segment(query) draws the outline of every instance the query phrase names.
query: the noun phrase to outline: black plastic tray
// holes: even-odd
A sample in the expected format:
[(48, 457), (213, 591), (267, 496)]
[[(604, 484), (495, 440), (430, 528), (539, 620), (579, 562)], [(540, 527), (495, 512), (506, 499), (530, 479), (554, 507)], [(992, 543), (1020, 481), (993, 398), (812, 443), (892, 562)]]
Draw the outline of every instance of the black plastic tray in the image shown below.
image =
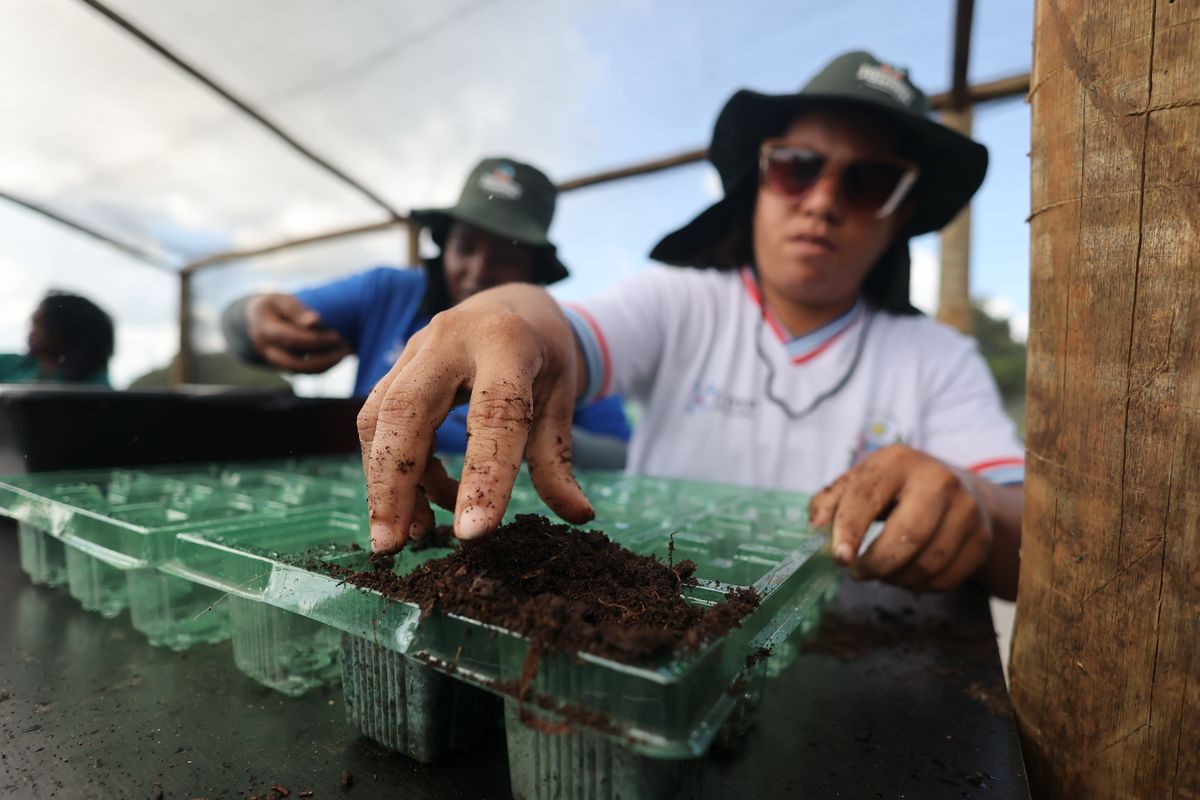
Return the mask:
[(53, 470), (350, 453), (358, 448), (355, 420), (362, 399), (300, 398), (286, 392), (199, 389), (115, 391), (73, 387), (0, 385), (0, 475)]

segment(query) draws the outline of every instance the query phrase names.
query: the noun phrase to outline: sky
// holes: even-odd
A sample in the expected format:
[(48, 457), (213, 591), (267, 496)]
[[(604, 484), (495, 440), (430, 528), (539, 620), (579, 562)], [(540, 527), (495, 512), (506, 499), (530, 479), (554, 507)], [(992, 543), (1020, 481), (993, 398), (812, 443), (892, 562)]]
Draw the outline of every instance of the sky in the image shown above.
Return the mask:
[[(687, 0), (447, 0), (443, 3), (312, 0), (174, 0), (113, 0), (109, 3), (401, 209), (452, 203), (471, 164), (487, 154), (507, 154), (533, 161), (558, 180), (706, 145), (720, 105), (739, 87), (792, 92), (838, 51), (861, 47), (910, 70), (914, 80), (932, 93), (948, 87), (953, 2), (947, 0), (810, 2)], [(324, 174), (79, 3), (0, 0), (0, 71), (25, 76), (0, 88), (0, 188), (37, 200), (144, 247), (174, 266), (203, 255), (380, 219), (372, 204)], [(119, 333), (110, 375), (118, 387), (169, 359), (176, 348), (177, 278), (0, 200), (0, 352), (22, 352), (29, 314), (48, 288), (86, 293), (114, 315)], [(573, 275), (553, 290), (562, 298), (583, 298), (647, 267), (651, 245), (719, 197), (720, 185), (711, 166), (700, 164), (563, 195), (551, 233)], [(1029, 108), (1018, 98), (982, 107), (975, 114), (975, 136), (991, 150), (990, 171), (973, 205), (972, 290), (993, 312), (1013, 318), (1014, 334), (1023, 338), (1028, 326)], [(225, 303), (250, 291), (297, 288), (382, 263), (401, 264), (404, 239), (387, 232), (213, 268), (196, 276), (195, 339), (202, 350), (221, 347), (215, 320)], [(983, 82), (1029, 69), (1033, 0), (977, 0), (971, 80)], [(936, 298), (937, 237), (914, 240), (914, 302), (931, 311)], [(354, 368), (347, 362), (332, 374), (299, 382), (303, 393), (346, 393)]]

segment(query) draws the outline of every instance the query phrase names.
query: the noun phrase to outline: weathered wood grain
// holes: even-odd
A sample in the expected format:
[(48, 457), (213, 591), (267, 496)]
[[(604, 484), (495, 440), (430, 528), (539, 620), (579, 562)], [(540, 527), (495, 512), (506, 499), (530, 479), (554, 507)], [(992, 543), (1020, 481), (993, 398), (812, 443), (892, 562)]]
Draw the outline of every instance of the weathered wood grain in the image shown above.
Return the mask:
[(1032, 128), (1031, 301), (1028, 385), (1028, 456), (1021, 579), (1011, 669), (1012, 692), (1035, 796), (1051, 798), (1200, 798), (1200, 140), (1200, 3), (1195, 0), (1039, 0), (1036, 8), (1034, 66), (1031, 76)]

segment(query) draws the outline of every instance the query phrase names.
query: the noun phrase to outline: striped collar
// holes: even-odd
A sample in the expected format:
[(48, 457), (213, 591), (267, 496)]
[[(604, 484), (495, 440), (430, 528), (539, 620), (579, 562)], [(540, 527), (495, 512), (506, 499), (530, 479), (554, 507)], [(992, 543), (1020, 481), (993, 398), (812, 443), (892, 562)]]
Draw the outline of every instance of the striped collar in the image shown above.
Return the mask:
[(798, 337), (793, 337), (771, 311), (764, 306), (753, 271), (748, 267), (743, 267), (741, 271), (742, 282), (752, 301), (762, 312), (768, 325), (785, 348), (792, 363), (797, 365), (806, 363), (825, 351), (857, 321), (865, 314), (865, 304), (860, 297), (851, 309), (817, 329)]

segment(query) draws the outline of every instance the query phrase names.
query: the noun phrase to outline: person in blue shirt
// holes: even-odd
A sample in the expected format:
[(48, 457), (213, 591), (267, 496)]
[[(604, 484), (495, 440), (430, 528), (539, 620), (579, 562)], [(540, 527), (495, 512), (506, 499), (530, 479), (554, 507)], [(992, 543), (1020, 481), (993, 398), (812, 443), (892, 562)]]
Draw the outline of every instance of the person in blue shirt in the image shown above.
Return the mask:
[[(299, 373), (322, 373), (352, 353), (360, 359), (353, 394), (365, 397), (396, 361), (410, 338), (426, 326), (434, 315), (482, 290), (514, 281), (548, 285), (569, 275), (547, 233), (556, 206), (557, 188), (535, 167), (507, 158), (488, 158), (479, 163), (470, 175), (455, 207), (412, 211), (413, 218), (427, 226), (440, 252), (419, 267), (403, 269), (382, 266), (293, 294), (257, 294), (235, 302), (223, 312), (222, 325), (228, 347), (244, 359)], [(626, 446), (631, 432), (619, 396), (576, 408), (573, 429), (573, 460), (579, 467), (623, 468)], [(464, 453), (466, 444), (466, 406), (457, 407), (437, 430), (437, 448), (443, 452)]]

